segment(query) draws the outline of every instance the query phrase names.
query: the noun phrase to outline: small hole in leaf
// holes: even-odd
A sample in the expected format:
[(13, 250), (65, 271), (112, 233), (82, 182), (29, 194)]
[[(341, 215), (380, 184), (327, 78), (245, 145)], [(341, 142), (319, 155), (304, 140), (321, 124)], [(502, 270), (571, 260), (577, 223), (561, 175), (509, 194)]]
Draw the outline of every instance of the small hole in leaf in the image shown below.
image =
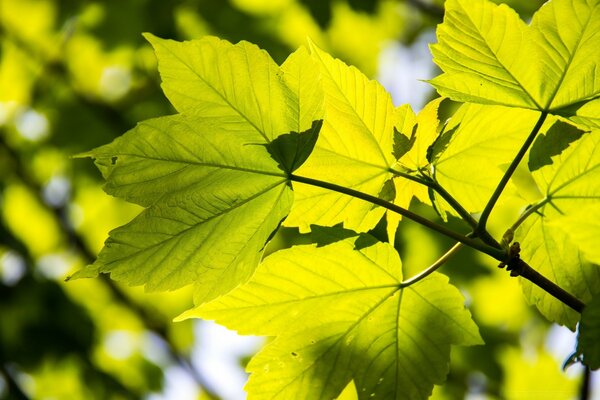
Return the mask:
[(117, 161), (118, 157), (117, 156), (113, 156), (112, 158), (111, 156), (111, 165), (115, 165)]
[(294, 352), (291, 352), (291, 356), (296, 357), (298, 356), (298, 353)]

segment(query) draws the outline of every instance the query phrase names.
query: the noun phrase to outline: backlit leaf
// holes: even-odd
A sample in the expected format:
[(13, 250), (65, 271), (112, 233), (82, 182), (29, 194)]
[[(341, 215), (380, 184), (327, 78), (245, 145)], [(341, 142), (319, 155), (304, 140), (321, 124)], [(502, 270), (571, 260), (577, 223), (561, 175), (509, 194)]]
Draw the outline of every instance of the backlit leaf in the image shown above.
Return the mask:
[[(409, 106), (402, 106), (396, 109), (398, 123), (394, 133), (394, 156), (398, 159), (393, 168), (419, 177), (419, 170), (426, 167), (429, 163), (427, 155), (428, 150), (438, 135), (439, 120), (438, 115), (438, 109), (443, 98), (438, 98), (429, 102), (416, 116)], [(430, 202), (427, 187), (420, 183), (401, 177), (396, 176), (393, 179), (396, 195), (393, 203), (404, 208), (408, 208), (413, 197), (425, 203)], [(387, 211), (387, 229), (390, 242), (394, 242), (396, 230), (401, 219), (400, 215)]]
[(600, 204), (595, 204), (586, 206), (578, 211), (552, 221), (552, 225), (564, 231), (578, 247), (588, 260), (596, 264), (600, 265), (600, 248), (598, 241), (600, 237)]
[(399, 164), (411, 170), (417, 170), (426, 166), (429, 164), (427, 155), (428, 149), (438, 137), (438, 127), (439, 125), (438, 110), (440, 103), (445, 99), (441, 98), (437, 98), (426, 105), (416, 117), (416, 124), (415, 141), (410, 150), (399, 159)]
[(190, 311), (186, 315), (212, 319), (243, 334), (278, 335), (247, 366), (251, 376), (246, 388), (250, 398), (295, 398), (318, 399), (335, 398), (353, 378), (360, 399), (381, 398), (410, 399), (425, 399), (430, 395), (434, 384), (442, 384), (448, 371), (450, 344), (474, 345), (482, 343), (478, 330), (464, 306), (464, 300), (458, 290), (449, 284), (445, 276), (437, 273), (409, 287), (400, 288), (402, 266), (396, 252), (390, 245), (378, 242), (367, 236), (345, 238), (345, 232), (341, 231), (336, 242), (324, 246), (304, 245), (274, 253), (265, 260), (251, 280), (228, 295)]
[(190, 284), (196, 284), (195, 301), (200, 302), (222, 294), (249, 278), (260, 258), (262, 249), (267, 239), (286, 215), (291, 207), (292, 193), (285, 174), (267, 152), (264, 138), (254, 130), (242, 131), (221, 125), (214, 125), (210, 120), (179, 115), (146, 121), (113, 142), (84, 154), (93, 158), (107, 181), (104, 189), (110, 194), (147, 207), (142, 213), (126, 225), (112, 231), (95, 263), (87, 268), (97, 272), (109, 272), (114, 279), (122, 280), (132, 285), (145, 285), (148, 290), (171, 290)]
[(446, 12), (444, 22), (437, 30), (438, 43), (432, 46), (434, 61), (445, 72), (431, 81), (441, 94), (458, 101), (503, 105), (549, 111), (569, 116), (568, 106), (600, 96), (600, 54), (597, 50), (600, 42), (600, 0), (552, 0), (543, 5), (534, 16), (530, 25), (526, 25), (513, 10), (505, 5), (497, 5), (487, 0), (450, 0), (445, 3)]
[(591, 128), (600, 129), (600, 99), (596, 99), (585, 103), (574, 108), (571, 113), (570, 110), (566, 110), (565, 115), (571, 115), (569, 119), (574, 122)]
[(266, 242), (288, 213), (293, 201), (288, 175), (306, 160), (315, 144), (323, 115), (319, 81), (304, 82), (303, 78), (311, 74), (300, 66), (309, 59), (305, 49), (292, 54), (281, 70), (266, 53), (245, 41), (236, 45), (211, 37), (189, 42), (176, 42), (147, 35), (156, 50), (165, 92), (181, 114), (144, 122), (114, 142), (84, 154), (93, 158), (107, 181), (105, 189), (108, 193), (147, 208), (127, 225), (112, 231), (96, 262), (73, 276), (82, 277), (110, 271), (112, 277), (134, 285), (144, 285), (149, 290), (170, 290), (191, 284), (195, 285), (195, 302), (201, 303), (225, 293), (250, 277), (259, 261)]
[[(561, 220), (572, 215), (577, 216), (584, 210), (591, 210), (600, 199), (600, 131), (593, 131), (571, 145), (558, 155), (551, 156), (552, 164), (546, 165), (532, 172), (535, 181), (545, 197), (539, 204), (537, 212), (528, 218), (515, 234), (515, 239), (521, 243), (521, 257), (535, 269), (584, 302), (588, 301), (600, 289), (600, 268), (585, 261), (580, 249), (589, 249), (589, 244), (585, 240), (579, 243), (576, 236), (570, 237), (564, 232), (569, 230), (567, 225), (563, 228), (560, 224)], [(550, 320), (563, 324), (573, 329), (578, 321), (578, 314), (528, 281), (522, 280), (523, 290), (529, 302), (536, 305), (541, 312)], [(547, 146), (548, 155), (556, 154), (556, 149)]]
[[(481, 212), (490, 196), (503, 175), (506, 166), (516, 154), (520, 146), (535, 123), (538, 116), (535, 112), (496, 106), (488, 106), (473, 104), (467, 104), (462, 106), (451, 119), (445, 130), (453, 130), (452, 137), (444, 150), (434, 162), (434, 178), (470, 212)], [(504, 196), (514, 193), (510, 186), (505, 191)]]
[[(295, 174), (330, 182), (377, 196), (390, 176), (389, 168), (394, 161), (392, 154), (392, 139), (396, 116), (390, 96), (379, 83), (370, 80), (355, 68), (348, 66), (312, 45), (311, 54), (321, 73), (323, 86), (326, 116), (315, 149), (308, 160)], [(334, 225), (341, 222), (348, 228), (363, 231), (373, 228), (385, 211), (380, 208), (373, 209), (370, 203), (328, 190), (299, 183), (294, 183), (295, 201), (291, 212), (285, 224), (289, 226), (299, 226), (302, 231), (308, 231), (310, 224), (325, 225)]]
[(293, 131), (299, 132), (307, 129), (310, 125), (299, 128), (298, 114), (290, 111), (298, 108), (297, 98), (286, 84), (279, 68), (266, 52), (247, 42), (241, 42), (235, 45), (215, 37), (205, 37), (199, 40), (180, 42), (162, 39), (146, 33), (146, 37), (154, 47), (158, 59), (163, 91), (178, 112), (219, 120), (223, 124), (242, 125), (245, 129), (249, 126), (264, 136), (265, 140), (270, 141), (279, 135)]

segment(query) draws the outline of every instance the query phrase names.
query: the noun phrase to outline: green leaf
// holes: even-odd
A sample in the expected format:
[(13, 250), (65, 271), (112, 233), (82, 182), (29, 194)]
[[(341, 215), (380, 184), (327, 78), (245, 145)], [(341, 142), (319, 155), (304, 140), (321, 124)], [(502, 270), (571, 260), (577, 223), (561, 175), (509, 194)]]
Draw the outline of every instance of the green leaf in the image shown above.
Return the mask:
[(529, 26), (522, 21), (516, 12), (505, 5), (497, 5), (487, 0), (448, 0), (445, 4), (446, 11), (443, 24), (437, 28), (438, 43), (431, 47), (435, 63), (445, 72), (431, 81), (440, 94), (462, 102), (473, 102), (545, 110), (560, 114), (569, 114), (560, 110), (580, 102), (600, 96), (600, 54), (598, 50), (600, 26), (600, 2), (596, 0), (555, 0), (548, 2), (538, 10)]
[[(510, 163), (538, 118), (538, 113), (528, 110), (473, 104), (464, 104), (452, 117), (445, 129), (453, 132), (447, 145), (434, 161), (434, 178), (468, 210), (473, 213), (482, 211), (504, 173), (505, 167)], [(517, 195), (514, 189), (510, 184), (502, 196)], [(454, 211), (446, 209), (449, 213)]]
[(445, 98), (437, 98), (427, 104), (416, 117), (416, 126), (415, 141), (411, 148), (403, 157), (398, 160), (399, 164), (410, 170), (418, 170), (428, 165), (429, 161), (427, 155), (429, 147), (432, 145), (438, 136), (439, 119), (438, 114), (439, 105)]
[(596, 296), (585, 307), (582, 314), (579, 329), (577, 348), (578, 353), (583, 354), (583, 363), (594, 370), (600, 368), (600, 341), (597, 339), (600, 338), (600, 296)]
[[(315, 149), (305, 164), (295, 174), (330, 182), (376, 196), (379, 194), (384, 184), (390, 178), (389, 167), (394, 161), (392, 154), (392, 140), (396, 117), (390, 95), (377, 83), (368, 79), (354, 67), (349, 67), (311, 44), (311, 54), (321, 76), (324, 92), (326, 116)], [(295, 203), (285, 225), (298, 227), (306, 232), (311, 224), (324, 225), (335, 225), (339, 223), (350, 229), (365, 231), (374, 227), (385, 211), (381, 208), (372, 209), (372, 204), (336, 192), (300, 183), (294, 183)]]
[(278, 336), (253, 358), (248, 366), (251, 376), (247, 388), (250, 398), (297, 398), (316, 399), (335, 398), (353, 378), (360, 398), (425, 399), (430, 395), (434, 384), (442, 384), (447, 373), (451, 344), (473, 345), (482, 343), (478, 330), (464, 306), (464, 300), (459, 291), (448, 283), (447, 277), (437, 273), (409, 287), (400, 288), (402, 266), (394, 247), (365, 236), (346, 238), (343, 230), (337, 241), (325, 246), (305, 245), (277, 252), (267, 258), (250, 281), (229, 294), (185, 314), (214, 320), (243, 334)]
[(114, 142), (85, 154), (93, 158), (107, 181), (105, 189), (108, 193), (147, 208), (129, 224), (112, 231), (95, 263), (74, 275), (79, 278), (107, 271), (114, 278), (135, 285), (144, 285), (149, 290), (170, 290), (191, 284), (195, 284), (194, 301), (198, 304), (227, 292), (250, 277), (260, 260), (264, 246), (291, 208), (293, 194), (287, 177), (306, 160), (315, 143), (323, 116), (318, 79), (303, 83), (303, 77), (311, 78), (300, 68), (309, 59), (305, 49), (292, 54), (281, 70), (266, 53), (245, 41), (236, 45), (211, 37), (189, 42), (177, 42), (146, 35), (156, 50), (165, 93), (181, 114), (144, 122)]
[(600, 129), (600, 99), (595, 99), (573, 108), (571, 112), (569, 109), (565, 110), (565, 115), (570, 116), (569, 119), (574, 122), (581, 125), (592, 128)]
[(249, 278), (258, 263), (266, 241), (289, 211), (292, 201), (292, 193), (285, 173), (280, 170), (265, 148), (265, 138), (254, 130), (237, 130), (238, 126), (216, 125), (209, 119), (179, 115), (145, 121), (113, 142), (89, 152), (85, 156), (93, 157), (107, 182), (105, 186), (107, 193), (147, 207), (143, 212), (128, 224), (112, 231), (95, 263), (83, 271), (109, 272), (114, 279), (124, 281), (132, 285), (144, 285), (149, 290), (170, 290), (191, 284), (195, 285), (195, 301), (200, 303), (226, 292)]
[(598, 244), (598, 238), (600, 238), (600, 204), (588, 205), (578, 211), (556, 219), (552, 221), (552, 225), (566, 233), (569, 237), (577, 246), (588, 260), (596, 264), (600, 265), (600, 247)]
[[(429, 148), (438, 135), (439, 120), (438, 115), (438, 110), (443, 98), (438, 98), (429, 102), (416, 116), (409, 105), (397, 108), (398, 122), (395, 132), (394, 156), (399, 156), (393, 168), (400, 171), (419, 176), (419, 170), (426, 167), (429, 163), (427, 155)], [(420, 183), (396, 176), (393, 180), (396, 194), (394, 204), (407, 209), (414, 197), (427, 204), (430, 198), (428, 188)], [(395, 239), (395, 233), (402, 217), (396, 213), (386, 212), (388, 240), (393, 243)], [(404, 141), (404, 148), (400, 147)]]
[(302, 120), (309, 125), (301, 125), (298, 113), (291, 111), (299, 108), (297, 97), (284, 80), (282, 71), (265, 51), (252, 44), (243, 41), (235, 45), (214, 37), (205, 37), (199, 40), (180, 42), (158, 38), (150, 34), (144, 35), (154, 47), (158, 59), (163, 91), (178, 112), (218, 120), (225, 124), (248, 126), (261, 133), (267, 142), (282, 134), (292, 131), (301, 132), (309, 128), (313, 120), (320, 119)]
[[(560, 230), (548, 223), (548, 219), (536, 214), (527, 219), (515, 233), (515, 240), (521, 243), (521, 257), (533, 268), (568, 292), (585, 302), (600, 288), (600, 269), (586, 262), (583, 258), (574, 242)], [(527, 280), (521, 279), (521, 284), (525, 297), (529, 304), (535, 305), (542, 314), (549, 320), (566, 326), (572, 330), (574, 330), (579, 319), (579, 314), (563, 303)], [(556, 216), (550, 207), (544, 207), (539, 211), (549, 218)]]
[[(584, 209), (588, 210), (597, 204), (600, 198), (600, 130), (586, 134), (559, 154), (552, 156), (557, 150), (551, 146), (545, 148), (553, 163), (544, 166), (533, 172), (533, 178), (545, 196), (537, 205), (537, 210), (515, 233), (515, 239), (521, 243), (521, 256), (536, 270), (584, 302), (600, 291), (600, 268), (585, 261), (580, 249), (590, 248), (586, 241), (578, 242), (567, 235), (560, 221), (573, 215), (577, 216)], [(574, 329), (579, 318), (575, 312), (545, 292), (527, 281), (522, 280), (523, 290), (528, 301), (533, 304), (549, 319)]]

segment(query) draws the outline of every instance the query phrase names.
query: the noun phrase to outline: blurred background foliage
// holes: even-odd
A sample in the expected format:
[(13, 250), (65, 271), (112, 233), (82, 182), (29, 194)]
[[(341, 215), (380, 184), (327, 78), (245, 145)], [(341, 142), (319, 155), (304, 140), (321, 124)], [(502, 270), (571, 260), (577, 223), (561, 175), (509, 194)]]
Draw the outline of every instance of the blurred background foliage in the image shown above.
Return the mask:
[[(383, 82), (393, 94), (397, 103), (411, 101), (417, 109), (434, 93), (424, 85), (414, 85), (417, 78), (428, 78), (434, 72), (426, 45), (443, 15), (443, 1), (409, 0), (137, 0), (0, 0), (0, 399), (241, 399), (240, 386), (218, 368), (219, 362), (209, 357), (218, 349), (231, 349), (235, 341), (218, 344), (226, 335), (203, 330), (208, 322), (170, 322), (174, 317), (191, 306), (189, 290), (152, 294), (102, 278), (64, 283), (65, 275), (94, 259), (110, 229), (129, 221), (140, 209), (103, 194), (100, 177), (90, 161), (70, 158), (75, 154), (110, 141), (143, 119), (175, 112), (162, 94), (153, 51), (140, 34), (148, 31), (162, 37), (183, 40), (213, 34), (234, 42), (246, 40), (256, 43), (280, 63), (309, 37), (321, 47)], [(434, 399), (480, 399), (545, 398), (577, 398), (580, 374), (574, 367), (564, 375), (560, 364), (572, 349), (572, 334), (543, 322), (524, 302), (518, 285), (486, 258), (465, 250), (443, 269), (466, 295), (487, 345), (454, 351), (448, 385), (434, 390)], [(396, 244), (409, 275), (426, 267), (452, 244), (409, 222), (402, 224)], [(542, 1), (506, 1), (527, 20)], [(270, 250), (304, 240), (288, 228), (275, 238)], [(257, 345), (245, 343), (230, 361), (240, 370)], [(417, 210), (435, 219), (432, 209), (414, 203)], [(381, 236), (386, 228), (380, 227), (373, 233)]]

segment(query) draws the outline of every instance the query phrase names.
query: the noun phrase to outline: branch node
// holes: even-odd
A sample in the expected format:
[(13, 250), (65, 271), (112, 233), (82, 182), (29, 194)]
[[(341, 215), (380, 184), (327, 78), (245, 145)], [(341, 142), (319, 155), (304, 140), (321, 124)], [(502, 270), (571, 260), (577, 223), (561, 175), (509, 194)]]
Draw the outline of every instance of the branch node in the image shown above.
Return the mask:
[(509, 271), (511, 277), (521, 276), (525, 268), (525, 264), (520, 257), (520, 252), (521, 250), (519, 242), (515, 242), (510, 245), (508, 253), (508, 257), (506, 262), (502, 262), (497, 266), (500, 268), (506, 267), (507, 271)]

